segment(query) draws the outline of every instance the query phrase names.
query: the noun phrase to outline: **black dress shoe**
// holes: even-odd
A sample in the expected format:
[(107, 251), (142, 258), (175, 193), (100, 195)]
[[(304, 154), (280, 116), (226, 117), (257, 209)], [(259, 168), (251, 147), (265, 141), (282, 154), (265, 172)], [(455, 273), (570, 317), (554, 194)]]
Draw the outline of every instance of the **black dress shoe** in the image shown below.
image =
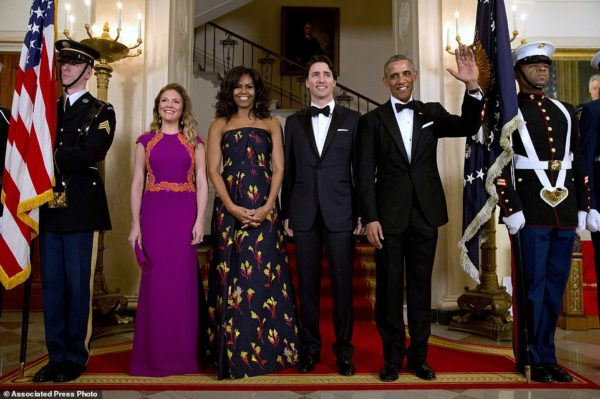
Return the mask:
[(552, 377), (554, 381), (561, 382), (573, 382), (573, 377), (569, 373), (556, 364), (552, 363), (547, 363), (543, 365), (546, 370)]
[(535, 364), (531, 366), (531, 380), (536, 382), (545, 383), (549, 383), (554, 381), (552, 374), (541, 364)]
[(71, 381), (77, 379), (82, 373), (85, 369), (85, 366), (71, 361), (65, 361), (62, 365), (57, 371), (55, 377), (53, 381), (59, 383)]
[(355, 374), (355, 367), (351, 360), (346, 360), (338, 359), (336, 363), (337, 363), (339, 374), (345, 376), (351, 376)]
[(302, 355), (298, 365), (298, 371), (301, 373), (306, 373), (310, 372), (314, 369), (316, 364), (320, 362), (320, 357), (319, 353), (313, 353), (315, 354), (310, 354), (303, 356)]
[(33, 378), (33, 382), (40, 383), (45, 382), (54, 381), (57, 373), (57, 370), (60, 364), (55, 362), (50, 362), (45, 365), (35, 374)]
[(425, 380), (432, 380), (436, 378), (436, 374), (434, 370), (427, 363), (423, 363), (415, 364), (409, 362), (408, 367), (410, 369), (414, 371), (415, 371), (417, 377), (418, 377)]
[(399, 368), (397, 363), (385, 363), (379, 374), (379, 377), (382, 381), (389, 382), (397, 380), (399, 377), (398, 372)]

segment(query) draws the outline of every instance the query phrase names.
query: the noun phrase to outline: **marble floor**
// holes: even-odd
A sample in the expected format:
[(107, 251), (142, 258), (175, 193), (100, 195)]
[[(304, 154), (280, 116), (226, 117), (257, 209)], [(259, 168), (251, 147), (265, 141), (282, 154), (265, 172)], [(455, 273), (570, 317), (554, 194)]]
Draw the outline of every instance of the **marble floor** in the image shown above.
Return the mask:
[[(442, 390), (387, 390), (365, 391), (307, 391), (297, 392), (291, 391), (251, 392), (229, 391), (209, 392), (187, 391), (120, 391), (108, 390), (102, 391), (102, 399), (186, 399), (190, 398), (213, 399), (244, 398), (277, 399), (389, 399), (393, 398), (408, 399), (596, 399), (600, 399), (600, 390), (582, 389), (552, 389), (552, 384), (548, 384), (548, 388), (531, 390), (523, 389), (464, 389)], [(600, 384), (600, 329), (581, 331), (567, 331), (558, 329), (556, 335), (557, 355), (560, 363), (593, 381)], [(0, 375), (16, 369), (18, 365), (20, 350), (21, 316), (19, 312), (4, 311), (0, 317)], [(44, 340), (42, 312), (31, 312), (28, 335), (27, 360), (32, 360), (46, 354)], [(434, 324), (432, 328), (434, 335), (467, 342), (491, 344), (495, 342), (484, 337), (448, 330), (446, 326)], [(95, 344), (104, 344), (131, 341), (132, 335), (131, 331), (95, 339)], [(498, 345), (511, 345), (507, 341)]]

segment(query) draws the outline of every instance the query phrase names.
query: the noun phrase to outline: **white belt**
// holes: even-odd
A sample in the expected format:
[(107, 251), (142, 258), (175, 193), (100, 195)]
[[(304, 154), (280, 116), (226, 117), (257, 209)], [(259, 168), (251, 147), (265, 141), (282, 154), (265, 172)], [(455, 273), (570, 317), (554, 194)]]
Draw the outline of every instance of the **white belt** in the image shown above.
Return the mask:
[(572, 168), (572, 152), (569, 157), (563, 160), (556, 160), (546, 161), (532, 160), (527, 157), (516, 154), (514, 156), (514, 165), (515, 169), (521, 169), (544, 170), (567, 170)]
[[(564, 185), (566, 178), (566, 170), (571, 168), (572, 154), (570, 150), (571, 126), (571, 120), (570, 115), (564, 106), (558, 100), (550, 99), (561, 111), (565, 116), (567, 120), (567, 135), (566, 133), (564, 156), (562, 160), (546, 161), (539, 161), (536, 151), (525, 123), (519, 124), (518, 131), (526, 153), (525, 162), (532, 166), (530, 169), (533, 169), (543, 187), (539, 193), (542, 200), (552, 207), (555, 207), (567, 198), (569, 191)], [(554, 185), (552, 185), (547, 175), (544, 171), (548, 169), (559, 171)], [(517, 115), (524, 121), (520, 108)]]

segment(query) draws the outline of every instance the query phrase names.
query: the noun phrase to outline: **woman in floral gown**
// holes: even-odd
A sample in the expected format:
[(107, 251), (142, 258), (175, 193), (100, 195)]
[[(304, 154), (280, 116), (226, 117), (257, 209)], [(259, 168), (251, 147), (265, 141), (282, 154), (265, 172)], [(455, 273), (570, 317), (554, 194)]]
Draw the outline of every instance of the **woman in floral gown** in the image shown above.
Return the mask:
[(238, 378), (270, 373), (292, 366), (297, 362), (298, 334), (290, 273), (288, 266), (282, 225), (278, 213), (277, 197), (283, 178), (283, 145), (281, 125), (269, 112), (267, 90), (259, 74), (253, 68), (237, 67), (230, 70), (224, 78), (217, 96), (216, 117), (209, 128), (207, 152), (209, 178), (215, 187), (216, 195), (212, 220), (213, 252), (209, 281), (209, 332), (212, 354), (218, 368), (218, 378)]

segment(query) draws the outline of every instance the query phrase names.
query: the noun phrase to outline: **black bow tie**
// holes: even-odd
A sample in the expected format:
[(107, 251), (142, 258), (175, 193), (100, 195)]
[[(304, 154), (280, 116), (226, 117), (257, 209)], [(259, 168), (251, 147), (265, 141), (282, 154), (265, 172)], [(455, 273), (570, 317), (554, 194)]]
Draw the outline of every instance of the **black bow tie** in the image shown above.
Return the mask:
[(330, 110), (329, 106), (325, 106), (324, 108), (319, 108), (315, 106), (311, 106), (310, 109), (311, 118), (312, 117), (317, 116), (321, 113), (325, 116), (327, 116), (327, 118), (330, 114)]
[(414, 101), (409, 101), (409, 102), (405, 104), (399, 103), (395, 103), (395, 106), (396, 112), (400, 112), (405, 109), (410, 109), (414, 110), (415, 108), (415, 106)]

